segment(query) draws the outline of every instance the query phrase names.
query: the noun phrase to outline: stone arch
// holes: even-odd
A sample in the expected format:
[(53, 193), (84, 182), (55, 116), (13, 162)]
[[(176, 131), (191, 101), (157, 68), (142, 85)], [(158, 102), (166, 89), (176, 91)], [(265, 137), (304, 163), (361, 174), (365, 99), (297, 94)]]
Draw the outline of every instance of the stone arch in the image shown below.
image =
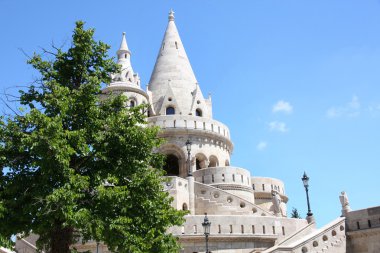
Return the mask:
[(206, 156), (202, 153), (198, 153), (195, 155), (196, 161), (196, 170), (203, 169), (203, 168), (207, 168), (208, 164), (208, 160)]
[(133, 95), (128, 97), (128, 101), (125, 103), (127, 103), (127, 107), (131, 108), (136, 106), (138, 105), (138, 101), (136, 96)]
[(209, 163), (208, 167), (217, 167), (219, 166), (219, 162), (217, 157), (213, 155), (212, 154), (209, 158)]
[(179, 176), (180, 174), (180, 167), (179, 160), (177, 156), (173, 154), (167, 154), (165, 158), (165, 161), (163, 169), (165, 170), (167, 174), (165, 175), (170, 176)]
[(130, 99), (129, 102), (129, 107), (132, 108), (136, 106), (137, 106), (137, 104), (136, 100), (132, 99)]
[(166, 170), (168, 174), (166, 175), (171, 176), (177, 176), (184, 177), (187, 175), (186, 164), (186, 156), (182, 149), (176, 145), (171, 143), (167, 143), (169, 144), (165, 144), (159, 148), (158, 152), (166, 156), (166, 162), (164, 166), (164, 170)]

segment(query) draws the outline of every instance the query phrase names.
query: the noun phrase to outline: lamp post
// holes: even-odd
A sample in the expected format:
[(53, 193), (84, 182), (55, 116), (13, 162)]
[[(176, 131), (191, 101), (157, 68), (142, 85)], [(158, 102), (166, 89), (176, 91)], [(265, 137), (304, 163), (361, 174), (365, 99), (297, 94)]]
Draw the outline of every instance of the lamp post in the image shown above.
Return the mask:
[(308, 212), (307, 215), (309, 219), (313, 215), (310, 208), (309, 196), (308, 192), (309, 182), (309, 178), (306, 174), (306, 172), (304, 172), (304, 174), (302, 178), (301, 178), (303, 182), (305, 188), (307, 199)]
[(188, 139), (185, 144), (186, 144), (186, 146), (188, 154), (187, 160), (188, 164), (188, 176), (192, 176), (191, 169), (191, 160), (190, 162), (191, 148), (192, 142)]
[(208, 246), (208, 237), (210, 233), (210, 230), (211, 222), (209, 222), (207, 215), (207, 213), (205, 213), (204, 222), (203, 221), (202, 225), (204, 229), (204, 231), (206, 246), (206, 253), (209, 253)]

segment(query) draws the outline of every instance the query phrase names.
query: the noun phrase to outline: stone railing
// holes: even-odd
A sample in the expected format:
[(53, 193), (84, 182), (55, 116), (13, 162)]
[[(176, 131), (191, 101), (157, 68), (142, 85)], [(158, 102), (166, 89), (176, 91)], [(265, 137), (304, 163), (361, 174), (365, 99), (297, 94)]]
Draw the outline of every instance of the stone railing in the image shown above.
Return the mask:
[[(274, 237), (277, 239), (284, 239), (289, 234), (301, 229), (307, 225), (307, 221), (302, 219), (296, 219), (272, 217), (266, 216), (266, 217), (246, 215), (213, 215), (207, 214), (208, 218), (211, 223), (210, 232), (210, 238), (214, 238), (218, 236), (224, 237), (225, 236), (254, 237)], [(203, 230), (202, 223), (205, 217), (203, 213), (202, 215), (193, 215), (185, 216), (186, 222), (182, 226), (172, 227), (169, 231), (175, 235), (193, 235), (191, 236), (199, 235), (203, 236)]]
[(275, 178), (259, 177), (251, 177), (252, 186), (255, 191), (255, 193), (259, 194), (264, 193), (271, 193), (272, 189), (277, 191), (282, 195), (287, 195), (285, 194), (285, 190), (284, 183), (280, 180)]
[(207, 184), (234, 184), (239, 185), (246, 186), (250, 189), (252, 189), (250, 172), (247, 170), (242, 168), (231, 166), (223, 166), (221, 167), (211, 167), (198, 170), (193, 172), (194, 177), (197, 182), (201, 182)]
[(230, 135), (228, 127), (220, 122), (216, 121), (216, 120), (199, 117), (191, 116), (169, 115), (165, 115), (163, 116), (156, 116), (148, 118), (148, 122), (153, 125), (158, 126), (163, 129), (173, 128), (195, 130), (201, 130), (212, 133), (220, 135), (230, 140)]
[[(283, 241), (273, 247), (266, 250), (261, 253), (304, 253), (308, 252), (321, 253), (323, 252), (326, 253), (330, 252), (335, 253), (345, 253), (346, 251), (345, 219), (346, 218), (339, 218), (319, 229), (316, 229), (312, 231), (308, 230), (299, 230), (294, 234), (290, 236)], [(309, 227), (314, 225), (315, 224), (310, 224)]]
[(376, 207), (374, 207), (365, 209), (357, 210), (348, 212), (346, 215), (347, 231), (353, 231), (369, 229), (378, 228), (380, 227), (380, 206)]
[[(230, 207), (234, 207), (240, 212), (235, 213), (249, 213), (256, 216), (273, 216), (273, 214), (266, 210), (243, 198), (237, 195), (220, 189), (215, 187), (195, 182), (195, 189), (194, 189), (196, 197), (200, 198), (209, 199), (210, 201), (214, 201), (221, 204), (226, 208)], [(213, 210), (208, 210), (210, 214)]]

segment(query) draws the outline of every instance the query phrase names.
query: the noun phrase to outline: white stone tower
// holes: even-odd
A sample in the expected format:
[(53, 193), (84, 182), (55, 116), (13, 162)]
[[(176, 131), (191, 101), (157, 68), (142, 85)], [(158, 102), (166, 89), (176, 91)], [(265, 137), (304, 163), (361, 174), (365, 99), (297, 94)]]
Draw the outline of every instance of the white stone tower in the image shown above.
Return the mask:
[[(172, 180), (165, 186), (174, 200), (172, 205), (178, 209), (190, 210), (190, 214), (186, 218), (186, 224), (181, 228), (173, 228), (172, 232), (180, 237), (181, 242), (187, 252), (203, 251), (203, 243), (196, 242), (202, 237), (201, 226), (205, 211), (215, 223), (211, 228), (211, 233), (220, 241), (226, 241), (231, 240), (231, 234), (251, 231), (248, 241), (253, 242), (247, 248), (255, 248), (254, 244), (262, 240), (262, 235), (255, 232), (255, 224), (260, 224), (260, 230), (270, 229), (277, 231), (293, 230), (295, 224), (303, 224), (297, 221), (292, 224), (288, 221), (273, 226), (275, 220), (286, 215), (286, 205), (287, 199), (282, 181), (276, 179), (252, 177), (247, 169), (230, 166), (230, 156), (233, 148), (228, 127), (220, 122), (213, 119), (211, 98), (205, 99), (193, 71), (175, 23), (174, 12), (170, 10), (168, 23), (148, 86), (150, 109), (148, 123), (161, 127), (160, 137), (165, 138), (166, 142), (158, 151), (167, 156), (165, 169)], [(191, 156), (189, 160), (186, 141), (191, 140)], [(274, 243), (272, 239), (262, 243), (262, 247), (268, 247)], [(212, 247), (221, 249), (227, 246), (217, 243)], [(254, 188), (257, 184), (257, 196)]]
[(209, 167), (216, 167), (220, 165), (228, 165), (233, 146), (230, 140), (228, 127), (221, 123), (212, 119), (212, 107), (210, 98), (206, 99), (204, 98), (189, 61), (174, 21), (174, 14), (171, 10), (169, 14), (169, 21), (158, 55), (154, 69), (151, 76), (148, 88), (149, 101), (151, 105), (151, 113), (148, 120), (151, 124), (160, 126), (163, 130), (161, 136), (168, 140), (167, 144), (162, 147), (160, 151), (169, 156), (170, 164), (168, 175), (175, 176), (186, 177), (188, 173), (186, 163), (187, 159), (186, 142), (189, 139), (192, 143), (191, 153), (193, 157), (192, 160), (192, 171)]

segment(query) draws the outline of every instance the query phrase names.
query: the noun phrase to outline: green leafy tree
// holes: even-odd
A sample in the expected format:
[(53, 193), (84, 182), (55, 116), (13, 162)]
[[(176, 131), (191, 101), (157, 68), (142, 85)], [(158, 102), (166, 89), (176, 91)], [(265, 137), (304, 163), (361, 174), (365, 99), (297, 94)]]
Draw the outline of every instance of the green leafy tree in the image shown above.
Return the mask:
[(0, 247), (9, 248), (7, 249), (12, 249), (14, 245), (14, 242), (9, 238), (7, 238), (0, 236)]
[(70, 245), (79, 241), (85, 242), (89, 240), (102, 241), (114, 252), (178, 252), (178, 245), (175, 238), (166, 232), (169, 227), (182, 224), (184, 212), (178, 211), (171, 207), (171, 199), (163, 189), (162, 166), (162, 156), (151, 152), (160, 145), (161, 141), (157, 136), (158, 129), (146, 126), (145, 116), (141, 114), (142, 107), (129, 109), (125, 107), (126, 98), (122, 95), (112, 95), (105, 98), (100, 96), (102, 85), (110, 81), (110, 74), (119, 71), (119, 67), (107, 55), (108, 45), (93, 40), (94, 29), (84, 30), (84, 22), (77, 22), (72, 38), (72, 43), (67, 51), (56, 47), (48, 54), (50, 59), (45, 60), (43, 56), (36, 54), (28, 61), (40, 74), (39, 80), (25, 91), (20, 91), (20, 103), (24, 112), (12, 115), (3, 115), (0, 119), (0, 165), (3, 171), (0, 175), (0, 235), (7, 237), (17, 233), (34, 233), (40, 235), (36, 246), (49, 252), (65, 253), (70, 252)]
[(296, 218), (301, 219), (301, 217), (298, 212), (297, 208), (294, 208), (293, 206), (291, 213), (291, 218)]

